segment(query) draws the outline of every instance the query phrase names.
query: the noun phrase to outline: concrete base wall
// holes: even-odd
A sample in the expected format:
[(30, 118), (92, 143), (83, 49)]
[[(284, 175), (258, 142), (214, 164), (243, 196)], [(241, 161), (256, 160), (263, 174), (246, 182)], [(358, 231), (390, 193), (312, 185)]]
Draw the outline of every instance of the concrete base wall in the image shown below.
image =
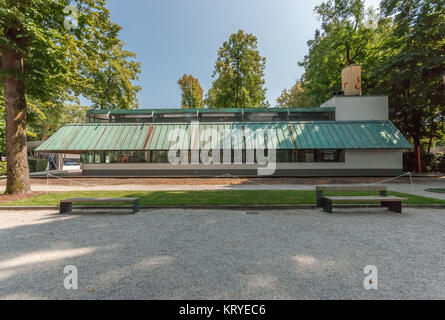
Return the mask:
[[(280, 163), (276, 165), (276, 169), (273, 176), (383, 176), (395, 176), (402, 173), (403, 160), (402, 159), (402, 150), (380, 149), (371, 149), (367, 150), (345, 150), (345, 162), (291, 163)], [(208, 165), (186, 164), (173, 165), (169, 164), (130, 163), (128, 164), (83, 164), (83, 174), (90, 176), (179, 176), (183, 177), (187, 176), (220, 176), (227, 173), (237, 176), (258, 176), (258, 169), (261, 167), (257, 165), (241, 164), (228, 164)]]

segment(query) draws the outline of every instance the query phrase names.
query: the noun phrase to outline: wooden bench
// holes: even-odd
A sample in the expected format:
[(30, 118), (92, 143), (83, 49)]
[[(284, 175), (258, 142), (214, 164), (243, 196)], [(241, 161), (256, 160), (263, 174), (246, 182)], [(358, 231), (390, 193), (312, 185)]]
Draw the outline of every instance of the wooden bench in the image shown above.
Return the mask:
[(132, 203), (133, 206), (132, 211), (134, 214), (140, 210), (139, 203), (139, 198), (71, 198), (69, 199), (65, 199), (60, 201), (60, 214), (72, 212), (72, 204), (76, 202), (85, 203)]
[[(402, 213), (402, 202), (408, 199), (392, 196), (387, 196), (387, 186), (339, 186), (317, 186), (316, 189), (317, 207), (323, 207), (325, 212), (332, 213), (332, 209), (333, 201), (363, 202), (372, 201), (376, 201), (380, 202), (381, 207), (385, 207), (389, 210), (395, 212)], [(361, 191), (374, 191), (379, 192), (379, 195), (373, 196), (323, 196), (323, 192), (329, 192), (329, 191), (333, 192), (344, 191), (348, 192)]]

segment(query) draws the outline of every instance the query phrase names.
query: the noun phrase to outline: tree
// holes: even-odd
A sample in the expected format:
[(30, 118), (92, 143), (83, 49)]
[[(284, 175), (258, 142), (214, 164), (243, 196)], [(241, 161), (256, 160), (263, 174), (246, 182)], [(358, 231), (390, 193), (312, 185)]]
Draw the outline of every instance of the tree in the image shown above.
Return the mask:
[(75, 1), (63, 0), (54, 1), (48, 0), (0, 0), (0, 37), (1, 59), (0, 78), (4, 85), (3, 95), (5, 102), (7, 169), (6, 193), (17, 194), (30, 192), (27, 152), (27, 99), (43, 102), (61, 102), (67, 92), (81, 94), (90, 82), (83, 71), (99, 60), (100, 48), (102, 44), (116, 38), (120, 27), (110, 22), (109, 13), (103, 0), (79, 0)]
[(442, 77), (445, 69), (445, 40), (443, 36), (445, 32), (445, 2), (441, 0), (420, 0), (414, 1), (384, 0), (381, 4), (381, 10), (387, 17), (391, 17), (392, 33), (386, 40), (380, 54), (380, 58), (372, 74), (374, 91), (389, 94), (393, 120), (403, 132), (411, 138), (415, 146), (421, 146), (423, 141), (429, 151), (435, 140), (441, 139), (445, 130), (445, 89)]
[(362, 64), (365, 71), (368, 66), (368, 60), (370, 56), (378, 52), (379, 39), (385, 36), (385, 26), (382, 22), (374, 27), (368, 27), (369, 16), (373, 16), (372, 12), (366, 12), (363, 0), (329, 0), (319, 6), (315, 7), (314, 11), (321, 20), (321, 30), (316, 30), (314, 39), (308, 41), (309, 53), (299, 65), (306, 69), (302, 77), (302, 85), (313, 105), (318, 105), (330, 98), (331, 94), (341, 90), (341, 72), (344, 67), (351, 64)]
[(402, 132), (411, 139), (415, 146), (423, 146), (429, 151), (435, 141), (443, 137), (445, 129), (445, 89), (443, 79), (445, 65), (445, 0), (382, 0), (379, 15), (376, 19), (378, 23), (370, 29), (363, 8), (363, 1), (358, 0), (338, 1), (330, 0), (314, 9), (322, 21), (322, 29), (316, 32), (315, 39), (308, 42), (309, 53), (300, 65), (304, 66), (303, 87), (313, 102), (319, 103), (328, 98), (331, 92), (339, 90), (341, 70), (346, 64), (357, 63), (362, 64), (362, 88), (366, 94), (388, 94), (390, 102), (390, 117)]
[(285, 108), (311, 107), (311, 103), (310, 99), (305, 91), (302, 87), (301, 81), (297, 81), (296, 83), (290, 90), (286, 89), (283, 90), (281, 95), (277, 98), (276, 103), (277, 101), (277, 107)]
[(217, 77), (213, 82), (212, 86), (207, 95), (206, 104), (211, 108), (254, 108), (267, 106), (264, 84), (265, 84), (264, 73), (266, 59), (261, 56), (258, 50), (257, 38), (251, 34), (244, 33), (241, 29), (236, 33), (231, 35), (229, 41), (225, 42), (222, 47), (218, 50), (218, 56), (212, 77)]
[(123, 49), (124, 43), (120, 41), (106, 41), (99, 49), (99, 60), (95, 62), (86, 69), (85, 76), (89, 81), (85, 95), (88, 96), (93, 103), (93, 108), (106, 109), (129, 109), (138, 108), (137, 93), (141, 90), (141, 86), (133, 85), (133, 81), (138, 80), (138, 75), (141, 70), (141, 64), (132, 60), (137, 54)]
[(194, 78), (192, 75), (188, 75), (184, 74), (182, 78), (178, 80), (178, 84), (182, 91), (181, 107), (185, 109), (188, 108), (204, 108), (203, 94), (203, 90), (200, 84), (198, 79)]

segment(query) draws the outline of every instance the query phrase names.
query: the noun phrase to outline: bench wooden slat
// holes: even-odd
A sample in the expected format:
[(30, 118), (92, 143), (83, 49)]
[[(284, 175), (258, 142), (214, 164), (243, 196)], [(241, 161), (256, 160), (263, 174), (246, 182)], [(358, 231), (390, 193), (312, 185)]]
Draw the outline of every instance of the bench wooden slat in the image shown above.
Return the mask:
[(324, 196), (325, 199), (329, 199), (335, 201), (358, 201), (356, 202), (365, 201), (381, 201), (392, 202), (405, 201), (408, 199), (404, 198), (390, 196), (386, 197), (376, 196)]
[(138, 200), (138, 198), (71, 198), (69, 199), (65, 199), (60, 201), (61, 203), (80, 202), (132, 202), (136, 200)]
[(369, 186), (361, 186), (341, 185), (336, 185), (334, 186), (316, 186), (316, 191), (322, 192), (333, 191), (387, 191), (387, 187), (385, 186), (373, 186), (375, 185)]

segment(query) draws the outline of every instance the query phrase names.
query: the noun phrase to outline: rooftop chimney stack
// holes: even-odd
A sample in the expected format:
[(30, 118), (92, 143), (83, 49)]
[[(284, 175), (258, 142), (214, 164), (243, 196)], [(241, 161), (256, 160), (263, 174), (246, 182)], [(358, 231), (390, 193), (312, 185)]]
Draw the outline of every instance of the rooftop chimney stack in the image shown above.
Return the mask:
[(348, 96), (357, 95), (362, 95), (361, 76), (361, 66), (356, 64), (350, 65), (345, 67), (342, 71), (342, 91), (344, 91), (344, 95)]

